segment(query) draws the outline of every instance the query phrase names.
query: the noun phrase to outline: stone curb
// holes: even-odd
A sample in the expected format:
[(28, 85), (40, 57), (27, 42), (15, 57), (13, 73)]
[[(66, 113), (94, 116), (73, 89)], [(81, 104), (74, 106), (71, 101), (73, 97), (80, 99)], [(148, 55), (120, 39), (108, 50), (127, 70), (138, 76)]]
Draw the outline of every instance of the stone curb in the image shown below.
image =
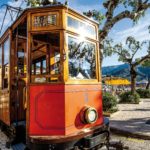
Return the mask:
[(114, 133), (128, 137), (138, 138), (141, 139), (146, 140), (150, 140), (150, 136), (138, 133), (134, 133), (126, 130), (119, 129), (115, 127), (111, 127), (110, 125), (110, 130), (113, 134)]

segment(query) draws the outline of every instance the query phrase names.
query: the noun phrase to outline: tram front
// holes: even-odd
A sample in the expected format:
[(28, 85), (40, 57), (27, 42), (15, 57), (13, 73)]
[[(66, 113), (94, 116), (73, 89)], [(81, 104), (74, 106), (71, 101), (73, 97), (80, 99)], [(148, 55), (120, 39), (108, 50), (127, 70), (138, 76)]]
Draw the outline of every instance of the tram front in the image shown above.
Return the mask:
[(86, 17), (64, 6), (54, 6), (48, 10), (50, 10), (49, 14), (44, 12), (32, 14), (32, 23), (31, 32), (28, 34), (29, 38), (29, 45), (30, 49), (28, 55), (28, 61), (30, 65), (29, 71), (30, 75), (28, 79), (29, 86), (28, 87), (28, 96), (29, 98), (27, 110), (29, 118), (28, 121), (29, 127), (28, 132), (29, 138), (29, 142), (32, 148), (38, 145), (36, 149), (45, 143), (45, 148), (52, 147), (55, 149), (71, 149), (76, 146), (86, 148), (91, 148), (107, 142), (108, 138), (108, 125), (105, 124), (102, 112), (102, 104), (101, 81), (99, 48), (98, 29), (98, 24)]

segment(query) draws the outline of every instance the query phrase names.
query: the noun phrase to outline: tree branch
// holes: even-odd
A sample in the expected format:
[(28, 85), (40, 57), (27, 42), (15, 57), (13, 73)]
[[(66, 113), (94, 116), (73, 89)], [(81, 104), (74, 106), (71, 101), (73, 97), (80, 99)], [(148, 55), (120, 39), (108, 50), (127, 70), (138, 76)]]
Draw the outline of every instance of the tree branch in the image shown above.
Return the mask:
[(143, 3), (140, 8), (139, 11), (148, 9), (149, 7), (150, 9), (150, 3), (146, 4), (148, 3)]
[(107, 7), (107, 11), (105, 15), (106, 15), (107, 21), (106, 22), (112, 21), (111, 20), (113, 17), (114, 11), (117, 6), (119, 2), (119, 0), (112, 0), (114, 1), (110, 0), (108, 1), (107, 2), (103, 4), (106, 9)]
[[(114, 1), (114, 3), (111, 3), (112, 0), (108, 0), (110, 1), (107, 1), (107, 3), (104, 3), (105, 8), (109, 9), (108, 10), (106, 14), (107, 19), (105, 23), (103, 28), (102, 29), (99, 34), (101, 40), (104, 40), (105, 38), (108, 34), (111, 28), (118, 22), (123, 19), (128, 18), (132, 20), (134, 20), (140, 13), (140, 12), (145, 10), (149, 8), (150, 8), (150, 3), (148, 3), (148, 0), (147, 0), (143, 2), (141, 1), (143, 0), (138, 0), (138, 2), (137, 9), (135, 10), (130, 11), (128, 10), (122, 12), (117, 15), (118, 16), (113, 17), (114, 10), (118, 5), (119, 4), (118, 0)], [(109, 5), (111, 4), (112, 9), (109, 8)]]
[(106, 21), (106, 22), (103, 28), (100, 33), (100, 38), (101, 40), (105, 39), (105, 38), (108, 34), (108, 33), (113, 26), (118, 22), (123, 19), (127, 18), (132, 19), (134, 19), (135, 15), (135, 13), (131, 13), (131, 12), (126, 10), (126, 11), (121, 12), (121, 13), (116, 16), (110, 21)]
[(147, 55), (143, 57), (138, 61), (133, 64), (134, 66), (135, 67), (143, 62), (148, 59), (150, 59), (150, 54)]

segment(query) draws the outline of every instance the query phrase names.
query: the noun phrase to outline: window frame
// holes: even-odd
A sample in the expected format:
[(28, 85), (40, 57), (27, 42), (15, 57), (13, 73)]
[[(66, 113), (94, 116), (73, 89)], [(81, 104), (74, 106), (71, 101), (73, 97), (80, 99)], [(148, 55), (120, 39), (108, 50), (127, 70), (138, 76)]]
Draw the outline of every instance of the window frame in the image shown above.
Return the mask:
[(93, 36), (89, 34), (85, 36), (88, 38), (91, 38), (95, 40), (97, 39), (97, 29), (95, 25), (90, 22), (89, 21), (78, 18), (78, 17), (71, 14), (67, 14), (66, 25), (67, 23), (67, 30), (68, 30), (75, 33), (79, 33), (78, 29), (68, 26), (68, 17), (70, 17), (75, 20), (84, 24), (88, 24), (86, 25), (93, 27), (95, 31), (95, 36), (94, 34)]
[[(46, 67), (46, 72), (39, 74), (32, 74), (32, 67), (28, 67), (30, 68), (29, 77), (30, 75), (30, 84), (54, 84), (63, 83), (63, 82), (62, 78), (63, 80), (62, 74), (60, 69), (60, 74), (50, 74), (51, 70), (49, 70), (49, 74), (47, 74), (47, 69)], [(43, 34), (56, 33), (58, 34), (60, 39), (61, 39), (61, 31), (57, 31), (59, 30), (56, 31), (42, 32), (39, 31), (31, 33), (31, 38), (30, 42), (31, 40), (30, 47), (30, 51), (32, 50), (32, 46), (33, 38), (34, 35)], [(34, 82), (33, 83), (32, 78), (36, 77), (36, 76), (41, 78), (42, 77), (51, 78), (55, 78), (57, 77), (61, 79), (60, 81), (56, 81), (46, 82), (48, 81), (44, 82)], [(32, 64), (31, 51), (29, 54), (30, 63), (29, 61), (30, 66), (32, 66)], [(61, 57), (61, 42), (60, 40), (59, 47), (60, 51), (60, 55)], [(60, 66), (61, 65), (63, 64), (61, 58), (60, 56)], [(36, 64), (37, 63), (34, 63), (34, 67)], [(49, 62), (50, 64), (50, 59)], [(46, 56), (47, 58), (47, 55)]]
[(9, 34), (2, 42), (1, 44), (2, 50), (2, 88), (0, 89), (4, 90), (8, 89), (9, 90), (10, 76), (10, 67), (8, 70), (8, 78), (7, 76), (8, 82), (7, 80), (8, 84), (8, 85), (5, 89), (4, 85), (4, 81), (5, 77), (4, 79), (5, 72), (4, 63), (4, 56), (5, 58), (4, 53), (5, 55), (4, 50), (4, 46), (5, 42), (7, 42), (8, 40), (9, 46), (8, 50), (9, 54), (8, 61), (9, 59), (9, 66), (10, 64), (10, 54), (11, 56), (10, 50), (11, 46), (11, 42), (10, 39), (11, 41), (10, 36)]
[(80, 35), (78, 35), (71, 33), (67, 32), (69, 33), (66, 33), (66, 38), (67, 52), (67, 67), (68, 71), (67, 69), (68, 75), (67, 74), (68, 78), (67, 82), (70, 83), (76, 83), (74, 84), (83, 83), (89, 83), (87, 84), (92, 83), (90, 84), (94, 83), (98, 83), (99, 81), (99, 76), (98, 65), (99, 67), (98, 58), (98, 48), (96, 40), (95, 42), (90, 40), (90, 39), (85, 38), (84, 41), (95, 45), (95, 61), (96, 65), (95, 69), (96, 77), (95, 79), (75, 79), (69, 78), (69, 53), (68, 42), (68, 38), (69, 36), (78, 40), (79, 37), (80, 39)]

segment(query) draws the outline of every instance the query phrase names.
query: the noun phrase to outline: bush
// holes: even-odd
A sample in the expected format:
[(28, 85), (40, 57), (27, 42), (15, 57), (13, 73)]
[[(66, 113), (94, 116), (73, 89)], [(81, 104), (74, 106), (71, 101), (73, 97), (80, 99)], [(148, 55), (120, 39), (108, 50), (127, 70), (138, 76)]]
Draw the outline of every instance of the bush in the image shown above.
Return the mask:
[(150, 98), (150, 89), (137, 89), (137, 93), (139, 94), (141, 98)]
[(138, 104), (140, 101), (140, 97), (138, 93), (132, 94), (131, 91), (127, 91), (129, 92), (125, 92), (121, 94), (120, 95), (120, 102), (123, 103), (129, 103)]
[(103, 95), (103, 110), (107, 112), (111, 112), (116, 111), (117, 102), (117, 98), (110, 93), (108, 92), (104, 92)]

